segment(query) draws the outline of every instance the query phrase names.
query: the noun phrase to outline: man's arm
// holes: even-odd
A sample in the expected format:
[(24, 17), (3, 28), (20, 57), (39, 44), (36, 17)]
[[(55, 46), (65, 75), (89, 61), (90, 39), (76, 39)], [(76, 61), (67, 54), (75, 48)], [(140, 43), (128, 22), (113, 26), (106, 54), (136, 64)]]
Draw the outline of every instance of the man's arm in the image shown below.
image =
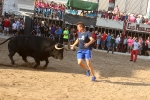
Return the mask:
[(73, 48), (79, 43), (79, 39), (77, 38), (73, 45), (69, 45), (71, 46), (71, 49), (75, 49)]
[(84, 46), (87, 47), (90, 45), (94, 42), (95, 42), (95, 39), (93, 37), (89, 37), (90, 40), (87, 44), (86, 42)]

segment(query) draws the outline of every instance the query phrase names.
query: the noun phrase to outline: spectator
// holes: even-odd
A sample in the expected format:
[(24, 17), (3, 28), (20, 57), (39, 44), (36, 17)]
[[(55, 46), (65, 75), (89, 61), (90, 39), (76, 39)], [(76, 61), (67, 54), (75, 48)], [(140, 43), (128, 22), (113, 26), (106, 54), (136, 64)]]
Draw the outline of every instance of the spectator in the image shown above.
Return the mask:
[(142, 37), (139, 37), (139, 42), (141, 46), (140, 45), (139, 51), (139, 55), (141, 55), (143, 48), (142, 47), (143, 41)]
[(36, 0), (34, 6), (35, 4), (35, 9), (38, 14), (40, 14), (41, 9), (40, 8), (40, 4), (39, 0)]
[(123, 51), (126, 52), (127, 46), (127, 40), (128, 40), (126, 36), (125, 37), (123, 43)]
[(115, 41), (116, 49), (117, 53), (119, 50), (119, 45), (121, 40), (119, 35), (118, 34)]
[(114, 14), (118, 14), (119, 13), (119, 9), (117, 5), (114, 9)]
[(96, 44), (96, 49), (98, 49), (100, 45), (101, 41), (101, 33), (97, 31), (96, 33), (97, 37)]
[(24, 29), (25, 25), (24, 27), (24, 21), (22, 19), (20, 26), (20, 30), (21, 34), (24, 34)]
[(108, 14), (108, 19), (113, 19), (113, 15), (112, 11), (109, 11)]
[[(133, 46), (132, 44), (133, 49), (131, 53), (130, 60), (131, 61), (132, 61), (136, 62), (138, 53), (138, 51), (141, 45), (140, 44), (137, 38), (134, 43), (133, 41)], [(134, 54), (135, 56), (133, 59)]]
[(39, 30), (40, 29), (41, 36), (44, 37), (44, 23), (41, 23)]
[(2, 19), (0, 17), (0, 33), (4, 32), (3, 31), (2, 26)]
[(50, 10), (49, 3), (47, 1), (45, 4), (45, 7), (44, 11), (45, 17), (49, 17), (48, 16)]
[(9, 32), (10, 20), (7, 18), (5, 18), (4, 23), (4, 35), (7, 35)]
[(131, 53), (132, 47), (132, 45), (134, 41), (133, 42), (132, 37), (129, 36), (129, 39), (127, 40), (128, 46), (128, 53)]
[(52, 36), (54, 36), (55, 38), (55, 33), (57, 29), (55, 24), (53, 24), (51, 28), (51, 32)]
[(102, 39), (101, 44), (101, 48), (104, 50), (107, 37), (107, 35), (105, 31), (104, 32), (101, 37), (101, 41)]
[(63, 32), (61, 27), (59, 25), (59, 27), (56, 31), (56, 42), (59, 43), (60, 43), (60, 41), (62, 33)]
[(129, 20), (129, 21), (133, 23), (134, 23), (136, 19), (134, 15), (132, 13)]
[(75, 29), (71, 28), (69, 36), (69, 41), (72, 46), (73, 43), (73, 38), (74, 30)]
[(17, 34), (21, 33), (20, 32), (20, 18), (18, 18), (17, 22), (16, 20), (17, 28)]
[(17, 30), (17, 25), (15, 20), (12, 25), (13, 36), (16, 36)]
[(63, 42), (64, 46), (66, 44), (68, 44), (68, 49), (70, 49), (69, 38), (69, 31), (67, 26), (63, 32)]
[(139, 15), (136, 19), (136, 23), (139, 24), (141, 23), (142, 19)]
[(108, 54), (111, 48), (112, 51), (112, 55), (114, 53), (115, 41), (115, 39), (114, 34), (111, 34), (110, 45), (107, 50), (108, 50), (107, 52)]
[(108, 33), (107, 38), (107, 51), (109, 49), (110, 45), (111, 36), (110, 33)]

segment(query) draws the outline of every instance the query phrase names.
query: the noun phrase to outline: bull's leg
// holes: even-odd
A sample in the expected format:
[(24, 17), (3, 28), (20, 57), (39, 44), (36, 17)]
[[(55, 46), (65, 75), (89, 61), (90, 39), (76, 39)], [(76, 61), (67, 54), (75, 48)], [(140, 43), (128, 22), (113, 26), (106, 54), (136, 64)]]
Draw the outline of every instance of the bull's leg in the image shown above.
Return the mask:
[(48, 59), (48, 58), (45, 60), (46, 63), (43, 68), (44, 70), (47, 66), (49, 62)]
[(27, 58), (27, 56), (22, 56), (23, 61), (26, 63), (28, 63)]
[(34, 58), (36, 63), (37, 64), (33, 67), (36, 68), (40, 65), (40, 60), (38, 58)]
[(16, 52), (15, 51), (11, 51), (8, 56), (9, 56), (9, 57), (11, 61), (12, 65), (16, 64), (15, 63), (13, 59), (13, 57)]

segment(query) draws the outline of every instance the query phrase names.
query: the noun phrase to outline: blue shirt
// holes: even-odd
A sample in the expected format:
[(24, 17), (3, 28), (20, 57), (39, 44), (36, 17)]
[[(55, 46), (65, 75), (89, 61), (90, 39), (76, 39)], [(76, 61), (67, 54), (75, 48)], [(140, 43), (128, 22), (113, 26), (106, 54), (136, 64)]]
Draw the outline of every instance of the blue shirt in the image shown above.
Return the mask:
[(108, 37), (107, 35), (107, 41), (109, 41), (110, 43), (111, 38), (110, 34)]
[(88, 38), (92, 37), (91, 33), (87, 31), (87, 32), (82, 33), (78, 33), (79, 45), (79, 50), (87, 50), (92, 49), (91, 45), (88, 47), (86, 47), (84, 46), (86, 42), (87, 43), (91, 40)]
[(61, 33), (62, 35), (62, 29), (58, 29), (58, 30), (56, 34), (60, 35)]

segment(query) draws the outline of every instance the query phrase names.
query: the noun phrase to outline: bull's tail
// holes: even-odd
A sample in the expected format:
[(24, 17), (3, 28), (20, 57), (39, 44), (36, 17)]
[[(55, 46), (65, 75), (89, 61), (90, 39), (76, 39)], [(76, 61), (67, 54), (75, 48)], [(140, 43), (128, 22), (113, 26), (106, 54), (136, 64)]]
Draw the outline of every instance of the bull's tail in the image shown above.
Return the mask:
[(14, 37), (11, 37), (9, 38), (3, 42), (1, 43), (0, 44), (1, 46), (3, 44), (12, 38)]

